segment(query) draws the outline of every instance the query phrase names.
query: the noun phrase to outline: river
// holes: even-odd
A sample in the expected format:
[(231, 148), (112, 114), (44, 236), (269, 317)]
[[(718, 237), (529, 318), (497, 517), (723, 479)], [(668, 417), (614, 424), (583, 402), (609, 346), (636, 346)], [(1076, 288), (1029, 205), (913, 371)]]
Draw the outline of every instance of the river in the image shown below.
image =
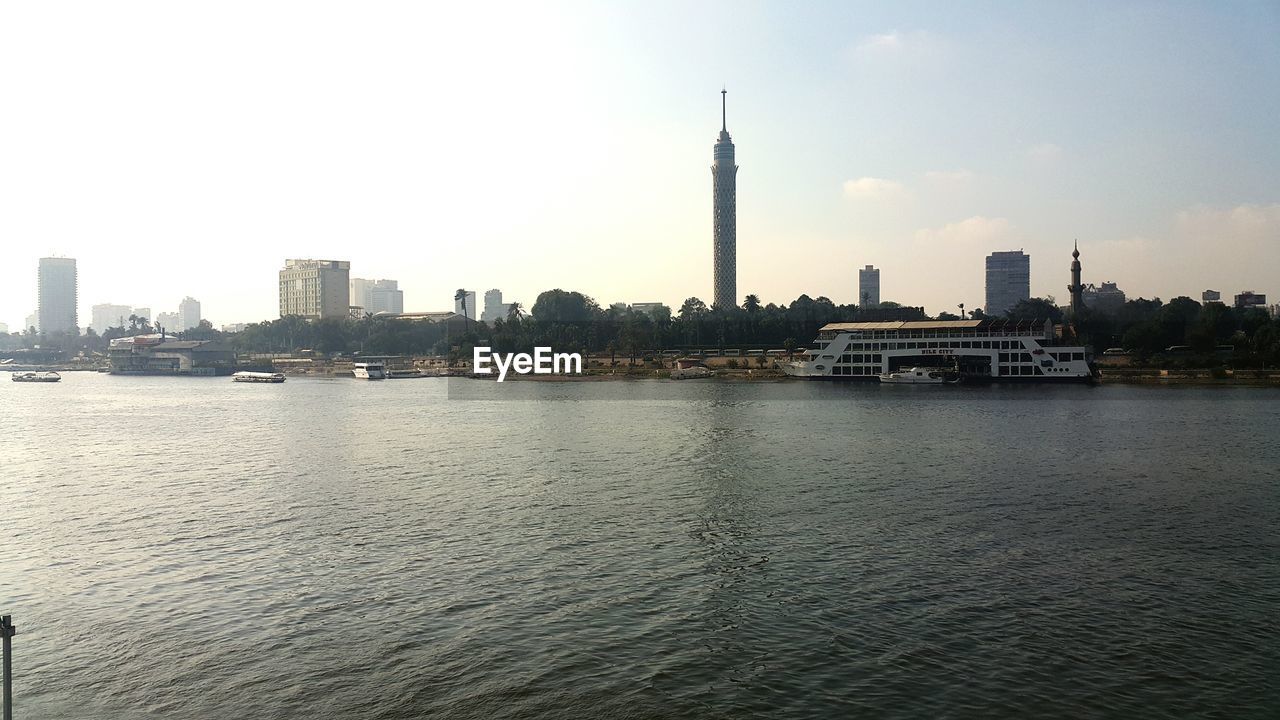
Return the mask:
[(1275, 717), (1280, 710), (1280, 391), (1270, 389), (1047, 386), (924, 387), (785, 382), (489, 382), (435, 379), (382, 381), (293, 378), (281, 385), (237, 384), (222, 378), (121, 377), (69, 372), (58, 385), (4, 383), (0, 390), (0, 611), (14, 616), (15, 718), (384, 718)]

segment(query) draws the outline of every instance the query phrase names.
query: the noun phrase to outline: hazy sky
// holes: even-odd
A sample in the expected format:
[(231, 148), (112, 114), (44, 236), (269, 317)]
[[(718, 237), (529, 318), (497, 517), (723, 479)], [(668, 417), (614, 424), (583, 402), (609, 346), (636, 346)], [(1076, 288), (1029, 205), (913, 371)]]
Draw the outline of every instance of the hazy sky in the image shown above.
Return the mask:
[(1032, 257), (1032, 294), (1065, 297), (1072, 238), (1079, 238), (1086, 282), (1116, 281), (1131, 296), (1198, 295), (1202, 289), (1280, 293), (1280, 7), (1271, 2), (1139, 3), (476, 3), (164, 2), (4, 3), (0, 8), (0, 320), (17, 329), (35, 308), (37, 258), (54, 253), (78, 258), (82, 326), (93, 304), (111, 302), (173, 312), (184, 295), (196, 296), (215, 325), (276, 317), (277, 271), (287, 257), (350, 259), (354, 277), (399, 279), (408, 311), (451, 309), (453, 290), (498, 288), (530, 307), (539, 291), (555, 287), (585, 291), (601, 304), (711, 297), (711, 157), (725, 84), (738, 165), (738, 290), (785, 303), (803, 292), (855, 303), (858, 267), (871, 262), (882, 269), (882, 297), (939, 311), (983, 304), (983, 257), (990, 251), (1024, 248)]

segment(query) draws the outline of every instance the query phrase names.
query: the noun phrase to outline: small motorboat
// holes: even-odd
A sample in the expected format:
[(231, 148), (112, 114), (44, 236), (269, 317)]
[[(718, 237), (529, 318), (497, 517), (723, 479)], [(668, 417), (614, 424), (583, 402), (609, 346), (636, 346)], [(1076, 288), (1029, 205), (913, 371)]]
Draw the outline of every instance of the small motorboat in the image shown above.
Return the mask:
[(942, 369), (931, 367), (911, 367), (887, 373), (883, 373), (878, 376), (881, 383), (890, 384), (953, 384), (958, 382), (958, 377), (954, 380), (948, 380), (945, 373)]
[(387, 369), (384, 376), (388, 379), (398, 379), (421, 378), (426, 376), (421, 370), (416, 368), (407, 368)]
[(285, 382), (285, 376), (281, 373), (269, 373), (245, 371), (233, 373), (232, 378), (233, 382), (268, 383), (281, 383)]
[(58, 382), (62, 379), (57, 372), (50, 371), (46, 372), (27, 372), (13, 373), (11, 378), (13, 382)]
[(676, 360), (670, 374), (671, 379), (675, 380), (708, 378), (714, 376), (714, 371), (709, 368), (700, 361), (690, 358), (682, 358)]

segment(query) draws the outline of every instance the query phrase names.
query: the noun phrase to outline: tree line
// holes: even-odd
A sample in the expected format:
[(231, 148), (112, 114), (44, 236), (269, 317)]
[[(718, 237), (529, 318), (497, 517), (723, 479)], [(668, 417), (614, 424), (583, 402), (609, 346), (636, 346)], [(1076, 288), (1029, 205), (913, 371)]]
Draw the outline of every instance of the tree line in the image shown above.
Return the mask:
[[(535, 347), (637, 358), (668, 350), (713, 349), (790, 349), (809, 346), (822, 326), (830, 322), (867, 319), (861, 307), (803, 295), (788, 304), (762, 304), (757, 295), (748, 295), (741, 308), (712, 308), (697, 297), (689, 297), (674, 314), (665, 307), (654, 313), (601, 307), (595, 300), (579, 292), (556, 289), (540, 293), (528, 314), (520, 303), (512, 303), (506, 317), (487, 323), (462, 318), (447, 322), (429, 322), (382, 316), (308, 321), (295, 315), (252, 324), (237, 333), (221, 333), (205, 321), (195, 328), (174, 334), (182, 340), (218, 340), (243, 353), (288, 353), (308, 350), (327, 355), (449, 355), (468, 358), (472, 347), (485, 344), (501, 352), (530, 351)], [(1086, 308), (1078, 317), (1067, 317), (1051, 298), (1026, 299), (1002, 316), (1014, 320), (1048, 320), (1066, 324), (1067, 332), (1099, 353), (1109, 348), (1122, 348), (1145, 360), (1177, 346), (1194, 361), (1208, 363), (1228, 346), (1234, 363), (1243, 366), (1280, 363), (1280, 322), (1259, 309), (1241, 309), (1179, 297), (1167, 302), (1138, 298), (1109, 311)], [(130, 316), (128, 322), (102, 333), (13, 334), (8, 339), (10, 347), (39, 347), (67, 352), (103, 352), (112, 338), (156, 332), (149, 319)], [(898, 319), (927, 319), (922, 310), (881, 302), (876, 312), (892, 311)], [(942, 312), (936, 319), (960, 319), (958, 315)], [(986, 318), (981, 310), (973, 310), (966, 318)]]

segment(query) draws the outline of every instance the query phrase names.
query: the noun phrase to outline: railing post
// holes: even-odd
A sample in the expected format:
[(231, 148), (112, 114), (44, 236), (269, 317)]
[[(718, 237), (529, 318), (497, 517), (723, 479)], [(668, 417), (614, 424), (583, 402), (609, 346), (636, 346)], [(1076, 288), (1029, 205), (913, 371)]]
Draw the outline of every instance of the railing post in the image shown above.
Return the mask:
[(3, 720), (12, 720), (12, 676), (11, 653), (11, 639), (16, 633), (16, 629), (11, 620), (11, 615), (0, 616), (0, 642), (2, 642), (3, 668)]

